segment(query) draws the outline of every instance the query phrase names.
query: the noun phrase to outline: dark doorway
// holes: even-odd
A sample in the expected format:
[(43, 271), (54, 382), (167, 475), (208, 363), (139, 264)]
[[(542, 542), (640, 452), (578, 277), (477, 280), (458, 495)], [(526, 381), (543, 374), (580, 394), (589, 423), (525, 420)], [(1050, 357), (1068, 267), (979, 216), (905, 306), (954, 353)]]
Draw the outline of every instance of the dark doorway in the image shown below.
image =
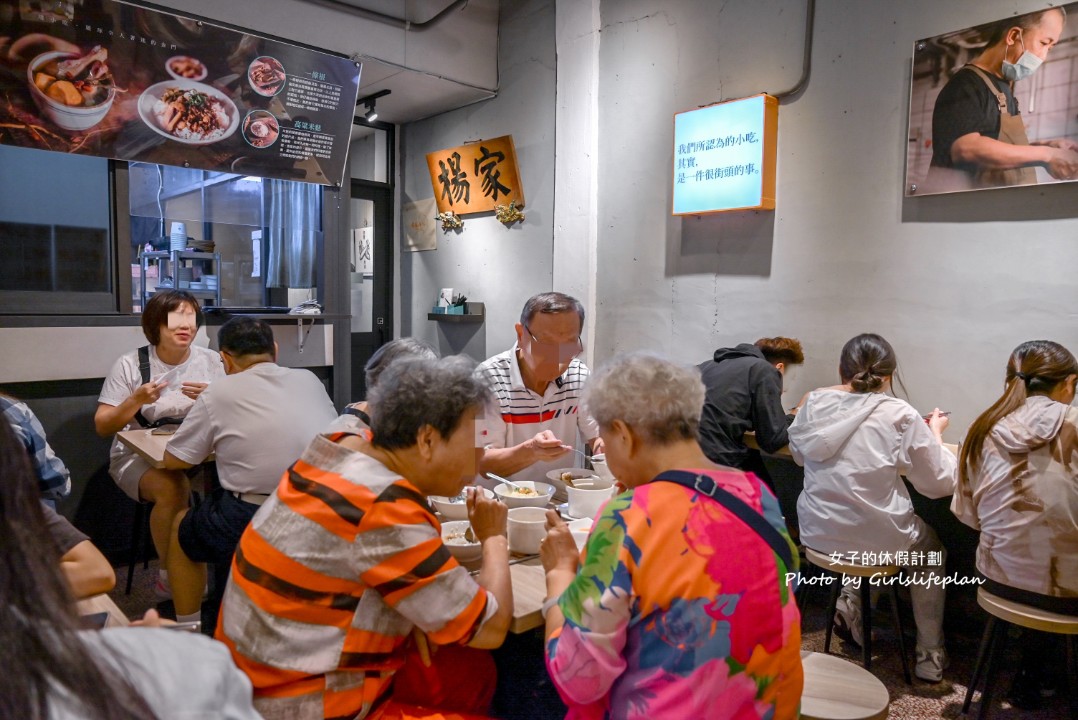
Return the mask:
[(355, 401), (365, 397), (366, 388), (363, 368), (375, 350), (392, 338), (392, 316), (393, 265), (392, 254), (393, 216), (392, 189), (384, 184), (352, 179), (351, 186), (349, 238), (352, 244), (349, 283), (351, 314), (351, 399)]

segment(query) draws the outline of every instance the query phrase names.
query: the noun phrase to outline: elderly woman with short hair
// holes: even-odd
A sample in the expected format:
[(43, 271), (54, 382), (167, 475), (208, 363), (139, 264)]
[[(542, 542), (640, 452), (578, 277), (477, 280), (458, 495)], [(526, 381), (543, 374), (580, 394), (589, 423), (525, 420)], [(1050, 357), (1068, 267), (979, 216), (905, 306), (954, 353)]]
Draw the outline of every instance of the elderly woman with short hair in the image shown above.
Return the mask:
[[(439, 524), (427, 502), (427, 495), (457, 496), (474, 477), (483, 450), (475, 447), (475, 417), (490, 403), (490, 393), (474, 373), (474, 364), (460, 357), (441, 360), (408, 357), (391, 363), (369, 394), (371, 424), (369, 441), (350, 431), (318, 435), (282, 478), (278, 487), (247, 527), (235, 555), (216, 636), (231, 647), (238, 666), (252, 678), (256, 707), (267, 720), (336, 717), (392, 717), (424, 715), (409, 706), (436, 708), (445, 718), (485, 712), (493, 695), (496, 673), (490, 655), (473, 651), (500, 646), (510, 625), (513, 607), (508, 561), (505, 505), (479, 494), (468, 495), (469, 522), (482, 550), (482, 565), (475, 579), (452, 557), (442, 540)], [(433, 667), (403, 687), (398, 674), (415, 650), (422, 656), (427, 640), (443, 647), (433, 658)], [(416, 649), (409, 640), (417, 630), (424, 634)]]
[(609, 468), (626, 490), (609, 501), (595, 520), (581, 562), (570, 532), (553, 511), (548, 512), (549, 533), (541, 545), (547, 585), (546, 622), (548, 672), (569, 707), (569, 718), (795, 717), (802, 689), (799, 615), (786, 574), (798, 566), (775, 496), (755, 476), (709, 462), (696, 441), (704, 390), (698, 371), (645, 353), (620, 356), (591, 378), (585, 397), (587, 409), (599, 424)]

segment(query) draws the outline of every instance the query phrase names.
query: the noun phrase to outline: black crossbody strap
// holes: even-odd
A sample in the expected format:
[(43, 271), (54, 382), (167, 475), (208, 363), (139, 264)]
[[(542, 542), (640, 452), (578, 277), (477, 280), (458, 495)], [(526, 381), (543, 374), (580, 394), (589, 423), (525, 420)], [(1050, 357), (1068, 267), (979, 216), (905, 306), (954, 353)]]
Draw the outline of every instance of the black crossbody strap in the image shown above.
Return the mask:
[(760, 536), (783, 561), (787, 570), (794, 570), (792, 550), (788, 542), (775, 527), (770, 524), (761, 514), (736, 496), (721, 487), (708, 475), (676, 470), (665, 472), (657, 476), (654, 481), (672, 482), (700, 493), (714, 500), (731, 512)]
[[(151, 423), (143, 414), (140, 407), (134, 417), (141, 427), (146, 428), (157, 428), (166, 425), (178, 425), (183, 423), (183, 417), (169, 417), (161, 418)], [(138, 348), (139, 370), (143, 384), (150, 382), (151, 376), (151, 371), (149, 353), (149, 344)]]
[[(141, 376), (142, 384), (150, 383), (151, 375), (151, 371), (149, 353), (149, 344), (138, 348), (139, 371)], [(146, 419), (142, 412), (140, 407), (134, 417), (141, 427), (146, 428), (151, 427), (152, 424)]]

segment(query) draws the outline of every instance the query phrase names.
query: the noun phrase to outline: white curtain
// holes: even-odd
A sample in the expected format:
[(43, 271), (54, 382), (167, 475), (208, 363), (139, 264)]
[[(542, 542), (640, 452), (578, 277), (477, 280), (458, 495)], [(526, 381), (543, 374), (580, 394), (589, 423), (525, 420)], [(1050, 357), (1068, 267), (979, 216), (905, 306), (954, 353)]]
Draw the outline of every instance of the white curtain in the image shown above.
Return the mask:
[(321, 240), (321, 203), (322, 187), (316, 184), (279, 180), (269, 180), (271, 194), (268, 225), (267, 288), (313, 288), (316, 282), (315, 268), (318, 244)]

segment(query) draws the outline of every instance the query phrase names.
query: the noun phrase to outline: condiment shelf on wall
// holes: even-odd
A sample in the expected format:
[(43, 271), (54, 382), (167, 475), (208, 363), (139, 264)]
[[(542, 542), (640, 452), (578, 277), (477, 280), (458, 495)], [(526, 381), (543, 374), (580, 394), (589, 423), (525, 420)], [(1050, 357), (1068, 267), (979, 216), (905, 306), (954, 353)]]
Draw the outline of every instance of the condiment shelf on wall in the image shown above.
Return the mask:
[(485, 304), (481, 302), (466, 302), (464, 308), (463, 314), (437, 313), (428, 313), (428, 319), (439, 322), (458, 323), (480, 323), (484, 322), (485, 314)]

